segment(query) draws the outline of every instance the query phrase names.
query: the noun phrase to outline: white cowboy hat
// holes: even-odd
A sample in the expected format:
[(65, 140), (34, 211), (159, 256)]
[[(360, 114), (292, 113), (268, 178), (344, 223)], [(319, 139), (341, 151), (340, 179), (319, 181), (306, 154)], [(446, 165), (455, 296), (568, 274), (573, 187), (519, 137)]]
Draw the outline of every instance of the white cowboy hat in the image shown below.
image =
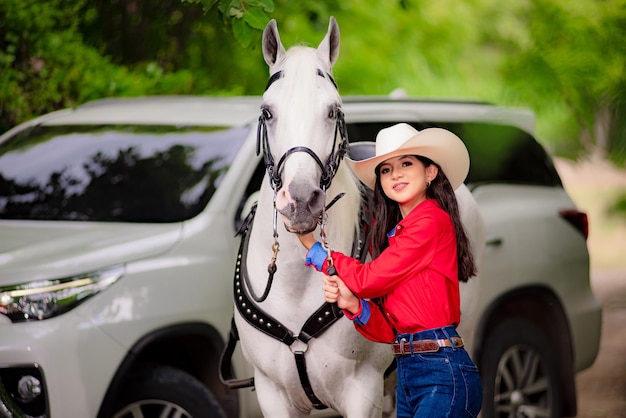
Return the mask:
[(419, 131), (405, 123), (400, 123), (381, 130), (377, 136), (375, 146), (375, 156), (362, 160), (353, 160), (346, 157), (346, 162), (358, 178), (369, 188), (374, 189), (376, 178), (375, 170), (378, 165), (389, 158), (401, 155), (418, 155), (426, 157), (438, 164), (445, 174), (454, 190), (460, 186), (468, 175), (470, 162), (468, 151), (461, 139), (450, 131), (440, 128), (429, 128)]

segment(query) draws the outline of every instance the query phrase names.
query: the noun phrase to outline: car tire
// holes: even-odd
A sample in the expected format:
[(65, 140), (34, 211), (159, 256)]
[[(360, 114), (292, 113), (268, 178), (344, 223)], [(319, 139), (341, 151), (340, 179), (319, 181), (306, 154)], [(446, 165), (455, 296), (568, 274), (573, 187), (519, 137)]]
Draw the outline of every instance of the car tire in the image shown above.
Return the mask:
[(133, 375), (125, 389), (118, 405), (114, 410), (113, 418), (156, 418), (164, 416), (179, 416), (183, 418), (226, 418), (224, 411), (213, 395), (203, 384), (190, 374), (176, 368), (165, 366), (161, 366), (153, 368), (144, 369)]
[(527, 320), (511, 319), (500, 323), (489, 335), (485, 341), (485, 349), (481, 357), (481, 372), (483, 383), (483, 399), (482, 416), (486, 418), (523, 417), (534, 417), (539, 416), (555, 418), (562, 417), (562, 404), (558, 368), (552, 345), (546, 335), (537, 327)]

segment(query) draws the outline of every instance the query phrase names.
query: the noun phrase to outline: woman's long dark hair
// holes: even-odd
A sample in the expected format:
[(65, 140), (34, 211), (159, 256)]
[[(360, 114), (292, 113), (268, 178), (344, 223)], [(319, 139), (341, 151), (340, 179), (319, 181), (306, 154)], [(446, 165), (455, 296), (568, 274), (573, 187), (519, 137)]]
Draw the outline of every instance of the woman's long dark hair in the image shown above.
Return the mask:
[[(432, 181), (426, 192), (427, 198), (436, 200), (442, 209), (446, 211), (452, 219), (456, 234), (458, 265), (458, 281), (465, 282), (476, 273), (476, 268), (468, 237), (461, 221), (457, 200), (451, 185), (441, 167), (428, 158), (416, 155), (415, 157), (421, 161), (425, 167), (435, 164), (438, 168), (438, 174)], [(389, 245), (387, 235), (400, 221), (402, 217), (398, 204), (386, 196), (380, 182), (380, 165), (376, 170), (376, 180), (373, 199), (373, 211), (375, 219), (372, 229), (372, 257), (377, 257)]]

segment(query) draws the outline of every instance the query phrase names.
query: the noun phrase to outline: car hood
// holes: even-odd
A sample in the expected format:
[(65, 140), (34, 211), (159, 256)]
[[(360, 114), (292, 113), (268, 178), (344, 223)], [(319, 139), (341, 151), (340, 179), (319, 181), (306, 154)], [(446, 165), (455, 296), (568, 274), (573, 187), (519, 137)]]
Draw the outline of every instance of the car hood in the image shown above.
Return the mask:
[(36, 280), (67, 277), (164, 253), (179, 241), (182, 231), (181, 223), (155, 224), (131, 224), (76, 222), (20, 221), (1, 221), (0, 226), (0, 286), (20, 283)]

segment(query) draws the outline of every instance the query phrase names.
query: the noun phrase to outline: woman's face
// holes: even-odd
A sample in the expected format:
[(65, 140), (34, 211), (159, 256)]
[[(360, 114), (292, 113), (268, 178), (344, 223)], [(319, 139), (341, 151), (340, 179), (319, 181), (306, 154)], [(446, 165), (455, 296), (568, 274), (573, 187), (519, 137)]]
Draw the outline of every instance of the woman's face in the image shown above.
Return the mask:
[(417, 158), (411, 155), (405, 155), (390, 158), (381, 163), (379, 170), (380, 181), (383, 191), (388, 198), (398, 203), (403, 217), (404, 217), (414, 208), (420, 203), (426, 199), (426, 192), (429, 181), (431, 181), (437, 176), (437, 167), (433, 164), (427, 167)]

